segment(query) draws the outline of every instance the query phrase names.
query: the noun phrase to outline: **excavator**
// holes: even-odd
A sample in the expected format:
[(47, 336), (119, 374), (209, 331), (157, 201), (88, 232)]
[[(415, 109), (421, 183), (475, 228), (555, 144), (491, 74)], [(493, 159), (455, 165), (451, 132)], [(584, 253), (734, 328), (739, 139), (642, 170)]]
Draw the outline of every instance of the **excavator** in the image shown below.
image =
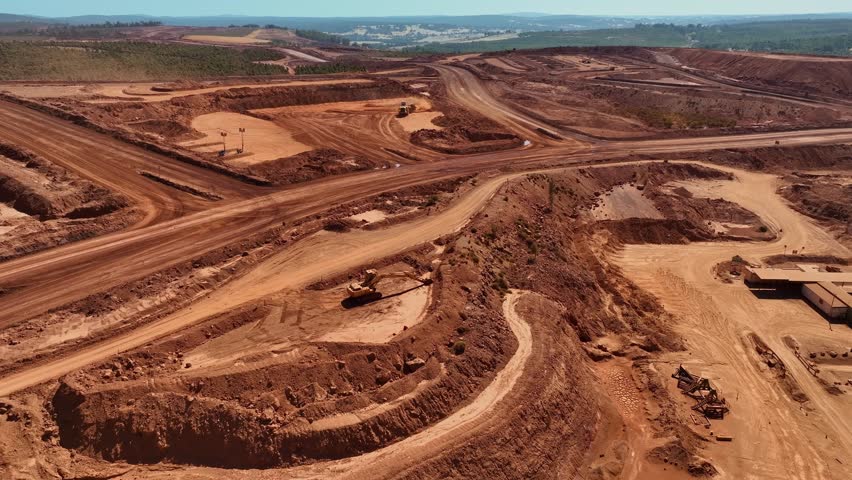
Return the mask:
[(429, 285), (433, 283), (433, 280), (428, 278), (421, 278), (410, 272), (396, 272), (381, 274), (376, 269), (370, 269), (365, 271), (365, 277), (363, 281), (350, 284), (347, 289), (348, 294), (350, 299), (359, 299), (377, 294), (377, 286), (380, 281), (390, 278), (400, 278), (405, 277), (410, 278), (418, 282), (422, 285)]

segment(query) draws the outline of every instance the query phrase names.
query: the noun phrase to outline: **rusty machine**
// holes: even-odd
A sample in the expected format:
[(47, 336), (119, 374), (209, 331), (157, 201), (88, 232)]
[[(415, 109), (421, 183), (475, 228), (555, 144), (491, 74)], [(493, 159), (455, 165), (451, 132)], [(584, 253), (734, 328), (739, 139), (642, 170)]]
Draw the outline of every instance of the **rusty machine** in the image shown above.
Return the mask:
[(688, 395), (697, 400), (692, 409), (702, 414), (707, 418), (722, 419), (730, 410), (726, 400), (720, 395), (717, 389), (713, 387), (709, 379), (692, 374), (681, 365), (672, 376), (674, 378), (678, 380), (678, 388), (682, 390), (684, 394)]

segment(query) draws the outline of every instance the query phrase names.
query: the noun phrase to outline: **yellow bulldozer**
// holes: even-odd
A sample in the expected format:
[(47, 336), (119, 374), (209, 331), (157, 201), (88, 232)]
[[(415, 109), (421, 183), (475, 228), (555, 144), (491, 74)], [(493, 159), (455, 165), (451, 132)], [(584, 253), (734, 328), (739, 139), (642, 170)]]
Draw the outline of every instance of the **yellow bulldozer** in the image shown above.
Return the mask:
[(416, 281), (423, 285), (429, 285), (433, 283), (433, 280), (428, 278), (421, 278), (410, 272), (396, 272), (381, 274), (376, 269), (370, 269), (365, 271), (365, 276), (364, 280), (350, 284), (346, 290), (350, 299), (359, 299), (377, 294), (377, 287), (379, 282), (385, 279), (392, 278), (401, 278), (406, 277)]

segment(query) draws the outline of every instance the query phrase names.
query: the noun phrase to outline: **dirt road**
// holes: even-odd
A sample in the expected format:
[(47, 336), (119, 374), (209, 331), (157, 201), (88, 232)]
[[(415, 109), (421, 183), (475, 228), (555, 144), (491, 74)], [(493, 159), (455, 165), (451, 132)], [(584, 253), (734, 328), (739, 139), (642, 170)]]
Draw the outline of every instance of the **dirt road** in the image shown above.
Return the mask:
[[(812, 222), (791, 209), (776, 193), (778, 179), (771, 175), (726, 169), (737, 176), (736, 182), (699, 183), (692, 187), (693, 194), (727, 199), (755, 212), (780, 235), (773, 243), (698, 243), (681, 246), (632, 245), (625, 248), (618, 261), (627, 277), (660, 298), (667, 310), (679, 316), (677, 328), (688, 342), (691, 354), (672, 355), (669, 365), (659, 367), (662, 372), (681, 363), (719, 384), (732, 406), (732, 415), (715, 429), (731, 432), (737, 441), (727, 446), (713, 445), (710, 450), (714, 463), (723, 471), (723, 478), (848, 478), (852, 470), (834, 461), (852, 450), (852, 419), (849, 399), (831, 395), (806, 371), (783, 341), (783, 336), (820, 337), (852, 343), (852, 332), (847, 328), (830, 329), (818, 314), (800, 300), (761, 300), (741, 284), (724, 284), (713, 277), (713, 265), (739, 255), (752, 261), (784, 251), (785, 245), (795, 248), (806, 246), (808, 252), (848, 256), (850, 252)], [(806, 406), (795, 403), (757, 359), (746, 336), (755, 332), (782, 360), (810, 401)], [(760, 445), (760, 454), (755, 456), (754, 445)]]
[(542, 131), (546, 131), (564, 138), (558, 142), (562, 146), (570, 144), (577, 148), (592, 139), (573, 133), (563, 131), (555, 127), (548, 125), (512, 108), (496, 99), (488, 90), (486, 86), (473, 73), (461, 68), (442, 65), (432, 65), (435, 69), (439, 71), (451, 100), (467, 109), (478, 113), (503, 125), (523, 139), (534, 141), (540, 144), (556, 144), (557, 140)]

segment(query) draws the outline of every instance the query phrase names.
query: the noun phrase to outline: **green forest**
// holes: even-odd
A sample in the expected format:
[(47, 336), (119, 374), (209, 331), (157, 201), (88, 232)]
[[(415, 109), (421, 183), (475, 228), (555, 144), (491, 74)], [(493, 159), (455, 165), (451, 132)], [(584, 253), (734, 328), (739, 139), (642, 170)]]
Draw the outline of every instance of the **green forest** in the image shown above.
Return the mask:
[(431, 44), (407, 49), (409, 53), (460, 53), (544, 48), (564, 46), (632, 46), (661, 47), (685, 47), (791, 53), (801, 53), (848, 56), (852, 54), (852, 20), (838, 19), (834, 20), (803, 20), (776, 22), (759, 22), (706, 26), (702, 25), (638, 24), (632, 28), (572, 31), (540, 32), (521, 33), (517, 38), (503, 40), (462, 43)]
[(0, 80), (34, 79), (64, 81), (149, 80), (164, 80), (234, 75), (250, 76), (255, 75), (286, 74), (287, 70), (283, 67), (254, 62), (279, 59), (280, 53), (260, 48), (236, 49), (206, 46), (119, 41), (110, 42), (0, 42)]

